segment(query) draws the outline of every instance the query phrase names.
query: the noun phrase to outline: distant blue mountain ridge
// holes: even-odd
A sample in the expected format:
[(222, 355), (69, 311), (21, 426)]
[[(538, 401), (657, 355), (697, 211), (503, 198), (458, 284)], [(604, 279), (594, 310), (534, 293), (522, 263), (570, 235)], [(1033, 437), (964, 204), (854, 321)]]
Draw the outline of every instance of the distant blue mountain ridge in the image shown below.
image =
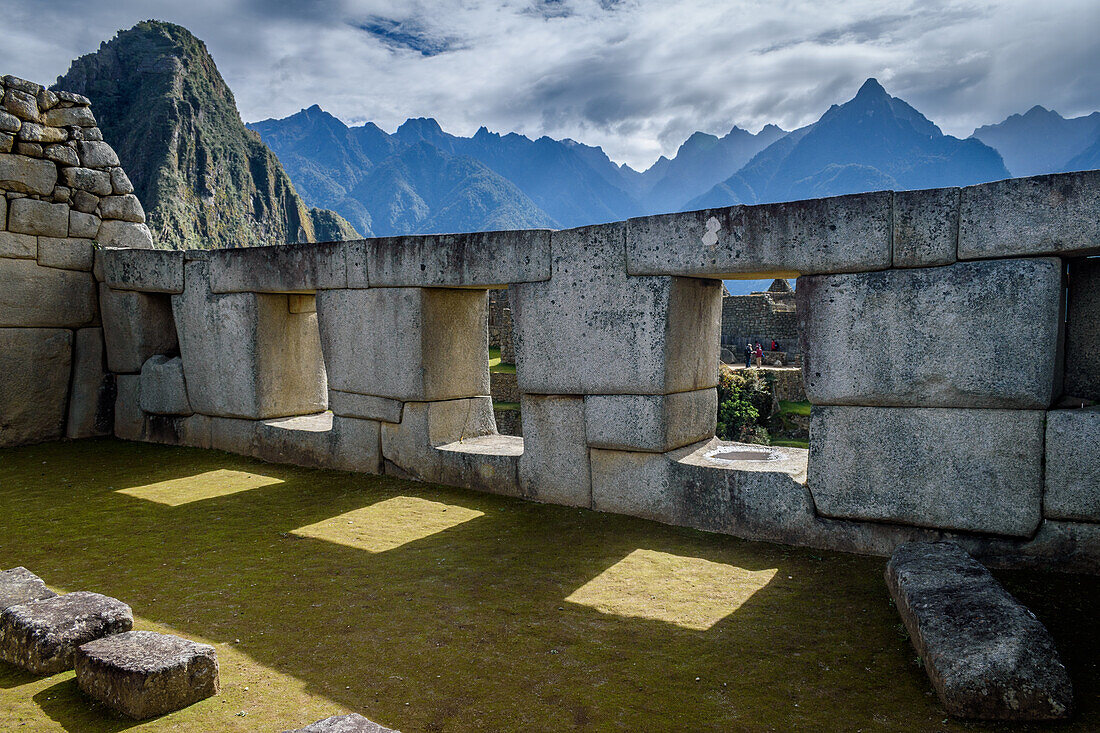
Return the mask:
[[(432, 118), (411, 118), (390, 135), (371, 122), (351, 128), (316, 105), (283, 119), (269, 119), (249, 125), (277, 155), (302, 198), (311, 206), (334, 209), (366, 236), (543, 227), (562, 228), (620, 220), (634, 216), (732, 205), (776, 202), (885, 189), (898, 190), (967, 185), (1022, 175), (1100, 168), (1100, 112), (1070, 120), (1040, 106), (998, 124), (980, 127), (967, 140), (949, 136), (905, 101), (891, 95), (874, 79), (868, 79), (849, 102), (832, 106), (818, 121), (789, 133), (772, 124), (754, 134), (735, 126), (722, 138), (697, 131), (682, 144), (672, 158), (662, 157), (643, 172), (613, 162), (602, 149), (567, 139), (493, 133), (483, 126), (471, 138), (449, 134)], [(727, 282), (734, 293), (759, 288), (759, 282)]]

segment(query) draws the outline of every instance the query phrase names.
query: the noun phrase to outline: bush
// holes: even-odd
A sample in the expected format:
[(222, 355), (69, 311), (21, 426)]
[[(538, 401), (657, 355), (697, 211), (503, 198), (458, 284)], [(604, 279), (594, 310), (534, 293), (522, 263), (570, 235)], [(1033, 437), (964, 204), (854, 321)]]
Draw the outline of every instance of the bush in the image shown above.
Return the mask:
[(772, 413), (774, 400), (771, 377), (767, 373), (754, 369), (736, 370), (722, 368), (719, 373), (717, 426), (716, 435), (723, 439), (749, 443), (768, 444), (769, 436), (765, 426)]

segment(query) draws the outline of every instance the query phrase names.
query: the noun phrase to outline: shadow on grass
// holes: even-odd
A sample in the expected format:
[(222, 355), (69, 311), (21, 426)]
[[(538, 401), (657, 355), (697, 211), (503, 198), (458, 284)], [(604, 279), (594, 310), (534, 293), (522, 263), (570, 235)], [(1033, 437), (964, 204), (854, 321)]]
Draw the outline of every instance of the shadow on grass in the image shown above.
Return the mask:
[(33, 683), (39, 680), (40, 678), (30, 673), (1, 661), (0, 662), (0, 689), (13, 689)]
[[(127, 601), (139, 615), (195, 636), (229, 644), (261, 664), (303, 682), (309, 692), (409, 732), (477, 730), (966, 730), (965, 725), (947, 723), (888, 600), (881, 576), (883, 560), (743, 541), (626, 518), (384, 478), (277, 466), (219, 453), (101, 440), (6, 450), (0, 457), (0, 565), (26, 565), (56, 587), (102, 591)], [(1079, 713), (1070, 729), (1100, 729), (1096, 699), (1100, 638), (1091, 614), (1100, 598), (1095, 578), (1014, 574), (1066, 652), (1078, 693)], [(378, 553), (293, 531), (401, 496), (413, 496), (468, 510), (474, 518)], [(246, 471), (282, 482), (171, 507), (116, 492), (168, 480), (188, 481), (220, 469)], [(38, 704), (69, 730), (119, 730), (117, 722), (63, 683)], [(709, 578), (742, 577), (766, 578), (730, 602)], [(579, 589), (598, 587), (598, 604), (565, 601)], [(279, 728), (252, 719), (257, 730)]]
[(90, 700), (80, 690), (75, 679), (71, 677), (38, 692), (32, 698), (45, 715), (71, 733), (78, 733), (91, 730), (112, 733), (130, 729), (142, 723), (121, 716)]

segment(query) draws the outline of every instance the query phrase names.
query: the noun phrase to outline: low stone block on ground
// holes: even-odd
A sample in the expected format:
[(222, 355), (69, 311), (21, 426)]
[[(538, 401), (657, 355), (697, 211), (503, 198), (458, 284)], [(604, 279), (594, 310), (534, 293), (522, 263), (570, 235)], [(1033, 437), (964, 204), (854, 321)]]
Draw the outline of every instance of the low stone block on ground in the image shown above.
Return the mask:
[(363, 240), (348, 245), (348, 287), (428, 287), (469, 287), (482, 289), (505, 287), (510, 283), (548, 280), (551, 276), (551, 232), (547, 230), (524, 230), (390, 237)]
[(816, 405), (845, 405), (1045, 409), (1061, 389), (1062, 268), (1059, 259), (1046, 258), (967, 262), (941, 267), (800, 278), (796, 289), (806, 391), (809, 401)]
[(164, 294), (114, 290), (101, 283), (99, 287), (99, 299), (102, 316), (108, 368), (115, 373), (138, 373), (146, 361), (153, 355), (178, 353), (179, 347), (177, 331), (171, 305), (170, 296)]
[(1009, 179), (962, 188), (958, 253), (959, 259), (972, 259), (1050, 254), (1079, 255), (1100, 253), (1100, 170)]
[(487, 299), (483, 292), (469, 290), (434, 288), (387, 288), (364, 290), (323, 290), (317, 294), (317, 315), (329, 384), (333, 389), (401, 401), (430, 401), (466, 398), (489, 394), (489, 380), (486, 331)]
[(132, 630), (133, 616), (129, 606), (116, 599), (93, 592), (78, 591), (63, 595), (9, 607), (0, 614), (0, 659), (37, 675), (51, 675), (73, 668), (77, 648), (86, 643), (102, 637)]
[(1056, 410), (1046, 413), (1044, 517), (1089, 522), (1100, 522), (1100, 406), (1086, 409)]
[(891, 266), (891, 192), (884, 191), (794, 202), (722, 208), (636, 218), (628, 222), (626, 254), (628, 272), (633, 275), (667, 275), (724, 278), (751, 274), (761, 278), (794, 277), (800, 274), (850, 272), (886, 269)]
[(590, 447), (663, 453), (713, 437), (716, 425), (717, 405), (717, 390), (713, 388), (666, 395), (585, 395), (585, 434)]
[(592, 502), (592, 490), (588, 447), (585, 435), (585, 398), (577, 395), (523, 395), (521, 399), (521, 414), (523, 438), (523, 453), (519, 460), (519, 477), (522, 494), (527, 499), (570, 506), (590, 507)]
[(239, 249), (212, 250), (209, 255), (211, 291), (215, 293), (238, 293), (251, 292), (274, 293), (293, 293), (310, 292), (320, 289), (347, 287), (346, 251), (350, 245), (344, 242), (323, 243), (287, 244)]
[(92, 698), (134, 719), (143, 720), (178, 710), (217, 694), (219, 687), (218, 661), (214, 647), (174, 636), (148, 631), (128, 631), (88, 642), (79, 647), (75, 656), (75, 674), (78, 687)]
[(44, 582), (39, 577), (20, 565), (5, 571), (0, 571), (0, 612), (12, 606), (24, 604), (33, 601), (54, 598), (57, 594), (47, 588)]
[[(716, 387), (720, 327), (721, 285), (718, 281), (681, 277), (628, 277), (622, 262), (626, 225), (619, 223), (552, 232), (553, 277), (547, 282), (521, 283), (510, 287), (519, 390), (528, 394), (665, 394)], [(592, 354), (600, 354), (599, 368), (593, 368)]]
[(1034, 614), (1012, 597), (982, 565), (953, 543), (908, 543), (896, 549), (885, 570), (886, 584), (936, 692), (951, 716), (987, 720), (1033, 721), (1068, 719), (1073, 710), (1073, 693), (1070, 679), (1050, 634)]
[(0, 447), (11, 446), (57, 439), (64, 435), (72, 358), (72, 332), (64, 329), (24, 328), (0, 328), (0, 374), (5, 375), (0, 381)]
[(1041, 519), (1043, 425), (1045, 412), (1034, 410), (980, 410), (929, 408), (813, 407), (809, 456), (808, 486), (819, 514), (834, 518), (890, 522), (941, 529), (1025, 537), (1035, 532)]
[(284, 733), (401, 733), (398, 731), (385, 727), (373, 722), (359, 714), (353, 713), (344, 715), (333, 716), (309, 725), (303, 728), (290, 731), (284, 731)]

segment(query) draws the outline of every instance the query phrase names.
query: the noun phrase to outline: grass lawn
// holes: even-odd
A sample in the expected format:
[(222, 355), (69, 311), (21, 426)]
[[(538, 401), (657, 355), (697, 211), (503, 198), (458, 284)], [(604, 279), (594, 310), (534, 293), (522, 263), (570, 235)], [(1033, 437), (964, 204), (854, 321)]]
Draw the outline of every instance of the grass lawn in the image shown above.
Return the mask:
[(491, 347), (488, 349), (489, 361), (489, 371), (495, 373), (516, 373), (516, 368), (515, 364), (501, 363), (500, 347)]
[[(36, 731), (279, 731), (352, 709), (401, 731), (875, 731), (1042, 730), (1038, 727), (975, 726), (947, 720), (905, 636), (882, 580), (884, 560), (749, 542), (639, 520), (386, 478), (277, 466), (217, 452), (97, 440), (0, 450), (0, 567), (27, 566), (58, 591), (94, 590), (120, 598), (133, 606), (137, 627), (170, 632), (216, 645), (221, 667), (221, 693), (190, 708), (137, 726), (92, 703), (78, 691), (71, 672), (40, 680), (0, 664), (0, 729)], [(1094, 621), (1100, 590), (1097, 578), (1017, 572), (999, 575), (1046, 622), (1062, 649), (1075, 684), (1079, 713), (1063, 730), (1100, 730), (1100, 625)]]
[(811, 404), (807, 401), (795, 401), (779, 400), (780, 412), (808, 416), (811, 414)]
[(497, 410), (503, 410), (516, 411), (520, 410), (521, 403), (517, 402), (497, 401), (493, 400), (493, 408)]

